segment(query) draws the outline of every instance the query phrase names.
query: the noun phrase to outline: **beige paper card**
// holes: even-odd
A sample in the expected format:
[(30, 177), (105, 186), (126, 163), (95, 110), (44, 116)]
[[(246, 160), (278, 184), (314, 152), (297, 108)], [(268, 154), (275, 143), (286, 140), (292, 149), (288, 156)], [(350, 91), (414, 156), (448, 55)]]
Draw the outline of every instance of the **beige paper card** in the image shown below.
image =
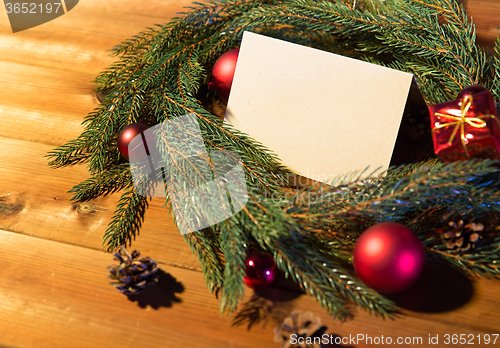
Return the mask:
[(412, 78), (410, 74), (311, 48), (249, 32), (244, 32), (226, 115), (226, 121), (264, 145), (277, 154), (284, 165), (297, 174), (319, 181), (326, 182), (339, 175), (367, 168), (388, 168), (400, 125)]

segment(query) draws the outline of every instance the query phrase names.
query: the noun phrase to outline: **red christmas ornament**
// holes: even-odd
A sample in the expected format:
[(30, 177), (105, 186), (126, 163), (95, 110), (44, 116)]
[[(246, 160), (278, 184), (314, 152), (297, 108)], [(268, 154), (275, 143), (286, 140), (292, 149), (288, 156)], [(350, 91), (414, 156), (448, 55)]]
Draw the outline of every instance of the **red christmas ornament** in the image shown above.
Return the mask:
[(239, 53), (239, 49), (233, 49), (221, 55), (214, 65), (212, 71), (212, 79), (209, 84), (209, 88), (214, 89), (218, 94), (220, 98), (227, 101), (229, 97), (230, 92), (236, 67), (237, 60)]
[(485, 91), (489, 92), (489, 90), (479, 85), (473, 85), (465, 88), (458, 94), (456, 99), (462, 99), (469, 95), (470, 96), (471, 96), (478, 93), (485, 92)]
[(246, 261), (246, 275), (244, 279), (247, 286), (254, 289), (261, 289), (269, 287), (273, 282), (277, 275), (277, 267), (274, 261), (273, 257), (268, 254), (264, 253), (255, 253), (247, 256)]
[(408, 288), (416, 282), (423, 268), (425, 260), (424, 248), (419, 239), (415, 236), (411, 230), (401, 224), (385, 222), (373, 226), (367, 229), (359, 238), (354, 249), (353, 258), (354, 267), (361, 280), (366, 284), (379, 292), (388, 294), (398, 292)]
[[(119, 134), (117, 142), (118, 148), (123, 157), (128, 160), (130, 151), (133, 151), (133, 149), (129, 149), (129, 143), (138, 135), (145, 131), (149, 126), (143, 123), (133, 123), (123, 128)], [(140, 147), (143, 143), (142, 141), (138, 147)]]

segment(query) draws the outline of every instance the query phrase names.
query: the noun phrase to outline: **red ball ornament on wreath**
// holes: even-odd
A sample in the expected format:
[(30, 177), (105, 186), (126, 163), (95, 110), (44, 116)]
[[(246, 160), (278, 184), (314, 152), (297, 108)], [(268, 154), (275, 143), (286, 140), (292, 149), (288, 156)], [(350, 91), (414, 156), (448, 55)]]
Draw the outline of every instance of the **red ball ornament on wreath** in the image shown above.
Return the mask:
[(256, 289), (263, 289), (269, 287), (274, 281), (277, 275), (277, 267), (272, 256), (266, 253), (259, 253), (249, 254), (246, 259), (246, 271), (245, 269), (246, 274), (244, 278), (246, 285), (251, 288)]
[(221, 55), (214, 65), (212, 71), (212, 78), (209, 84), (209, 88), (215, 90), (218, 94), (220, 98), (226, 101), (228, 100), (231, 88), (236, 67), (236, 65), (239, 53), (239, 49), (233, 49)]
[(462, 99), (469, 95), (472, 96), (472, 95), (486, 91), (490, 92), (489, 91), (489, 90), (479, 85), (471, 85), (473, 86), (469, 86), (461, 90), (459, 94), (457, 95), (457, 99)]
[(385, 222), (373, 226), (369, 228), (358, 238), (353, 254), (353, 264), (356, 271), (359, 276), (364, 283), (381, 293), (389, 294), (399, 292), (408, 288), (418, 280), (424, 266), (425, 260), (425, 254), (423, 245), (413, 232), (405, 226), (400, 224), (389, 222)]
[[(130, 154), (135, 149), (129, 149), (129, 145), (132, 140), (137, 136), (144, 132), (149, 126), (143, 123), (134, 123), (124, 127), (121, 131), (118, 136), (117, 142), (118, 148), (121, 154), (125, 159), (129, 160)], [(141, 141), (135, 148), (136, 149), (143, 146), (144, 142)]]

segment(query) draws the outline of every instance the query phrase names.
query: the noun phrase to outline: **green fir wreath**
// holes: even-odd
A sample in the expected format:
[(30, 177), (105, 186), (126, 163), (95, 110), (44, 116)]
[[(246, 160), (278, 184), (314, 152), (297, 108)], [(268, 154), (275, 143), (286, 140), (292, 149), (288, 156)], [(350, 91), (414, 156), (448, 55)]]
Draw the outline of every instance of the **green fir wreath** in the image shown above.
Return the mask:
[[(279, 268), (319, 302), (333, 316), (344, 319), (349, 313), (345, 303), (350, 300), (375, 315), (388, 316), (397, 309), (395, 304), (361, 282), (353, 275), (350, 259), (356, 239), (367, 227), (384, 220), (403, 223), (416, 233), (426, 248), (427, 257), (439, 260), (470, 275), (499, 276), (497, 263), (500, 255), (500, 238), (492, 233), (464, 254), (448, 249), (435, 229), (450, 212), (475, 218), (500, 208), (499, 174), (496, 162), (490, 160), (468, 161), (445, 164), (432, 160), (392, 168), (385, 174), (366, 178), (359, 173), (340, 178), (328, 186), (309, 188), (286, 201), (274, 201), (266, 199), (271, 193), (282, 193), (287, 184), (288, 172), (271, 152), (221, 121), (200, 103), (200, 88), (208, 83), (210, 68), (221, 54), (238, 46), (244, 31), (251, 31), (382, 65), (414, 74), (426, 103), (433, 104), (452, 100), (463, 87), (479, 84), (491, 91), (496, 101), (500, 101), (500, 38), (493, 53), (476, 45), (475, 30), (461, 6), (453, 0), (323, 0), (241, 1), (224, 0), (199, 3), (166, 24), (149, 29), (113, 48), (117, 62), (95, 78), (98, 89), (107, 91), (107, 99), (84, 119), (84, 132), (77, 138), (48, 153), (51, 167), (62, 167), (81, 163), (87, 165), (92, 176), (70, 189), (71, 201), (84, 202), (119, 191), (124, 191), (104, 236), (104, 245), (109, 251), (131, 243), (140, 229), (149, 200), (135, 192), (128, 163), (121, 157), (116, 145), (117, 135), (125, 125), (139, 121), (152, 125), (193, 112), (197, 117), (206, 147), (236, 152), (241, 158), (250, 194), (247, 206), (234, 216), (210, 228), (185, 235), (185, 239), (202, 264), (207, 287), (221, 298), (221, 312), (234, 312), (244, 293), (245, 258), (251, 247), (255, 246), (272, 254)], [(344, 190), (364, 199), (324, 200), (314, 202), (302, 198), (311, 194), (320, 189), (324, 198)]]

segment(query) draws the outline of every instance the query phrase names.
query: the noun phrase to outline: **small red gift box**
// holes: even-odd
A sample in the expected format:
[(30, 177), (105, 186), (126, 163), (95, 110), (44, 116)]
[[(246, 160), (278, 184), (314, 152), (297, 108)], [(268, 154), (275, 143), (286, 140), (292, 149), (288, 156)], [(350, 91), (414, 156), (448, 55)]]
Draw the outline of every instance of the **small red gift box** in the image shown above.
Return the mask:
[(460, 160), (465, 160), (475, 158), (481, 158), (500, 159), (500, 122), (492, 95), (486, 89), (478, 93), (466, 94), (453, 101), (429, 106), (431, 125), (435, 152), (441, 160), (448, 163)]

